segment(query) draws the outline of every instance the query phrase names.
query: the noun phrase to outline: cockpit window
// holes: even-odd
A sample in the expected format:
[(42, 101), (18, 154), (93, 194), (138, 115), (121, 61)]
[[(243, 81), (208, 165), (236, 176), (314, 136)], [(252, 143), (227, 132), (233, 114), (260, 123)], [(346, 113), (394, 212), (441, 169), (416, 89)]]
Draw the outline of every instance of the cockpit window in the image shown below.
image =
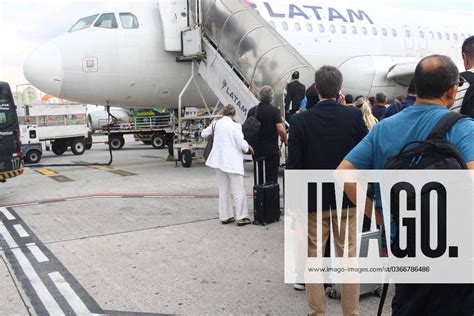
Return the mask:
[(139, 28), (139, 25), (137, 17), (131, 13), (121, 13), (119, 14), (123, 29), (135, 29)]
[(106, 14), (102, 14), (94, 25), (94, 27), (106, 28), (110, 29), (114, 29), (118, 28), (117, 20), (116, 19), (114, 14), (112, 13), (104, 13)]
[(71, 28), (69, 31), (70, 32), (74, 32), (80, 30), (85, 29), (91, 26), (92, 24), (98, 16), (98, 14), (90, 16), (78, 20)]

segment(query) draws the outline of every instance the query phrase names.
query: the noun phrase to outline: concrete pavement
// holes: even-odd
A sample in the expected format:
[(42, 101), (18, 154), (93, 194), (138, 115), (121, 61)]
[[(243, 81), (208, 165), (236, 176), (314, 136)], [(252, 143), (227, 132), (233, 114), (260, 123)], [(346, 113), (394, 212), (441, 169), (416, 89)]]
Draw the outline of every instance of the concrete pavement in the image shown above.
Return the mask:
[[(301, 315), (306, 313), (307, 309), (304, 293), (293, 290), (292, 286), (283, 283), (283, 222), (264, 227), (258, 226), (222, 226), (217, 219), (217, 185), (213, 171), (205, 167), (203, 162), (194, 162), (192, 168), (186, 169), (165, 161), (168, 151), (155, 149), (129, 140), (124, 149), (114, 153), (113, 169), (82, 167), (47, 168), (71, 181), (59, 182), (50, 175), (28, 168), (23, 176), (4, 184), (0, 196), (0, 206), (7, 206), (14, 220), (0, 214), (3, 225), (18, 247), (11, 247), (4, 238), (0, 240), (4, 262), (0, 264), (0, 315), (47, 314), (47, 310), (37, 291), (23, 271), (27, 260), (39, 278), (35, 282), (43, 284), (63, 313), (133, 314), (138, 313), (167, 314), (239, 314)], [(48, 152), (41, 163), (61, 163), (75, 161), (99, 162), (108, 160), (107, 148), (102, 144), (95, 144), (92, 150), (79, 157), (68, 154), (63, 157), (54, 157)], [(379, 298), (369, 295), (361, 298), (361, 315), (375, 315)], [(328, 315), (341, 315), (340, 301), (328, 299)], [(253, 178), (246, 175), (245, 182), (247, 192), (251, 193)], [(387, 316), (390, 310), (391, 290), (385, 309)], [(26, 261), (18, 260), (19, 250), (25, 255)], [(249, 176), (252, 165), (247, 163), (246, 167)], [(20, 225), (28, 236), (21, 233)]]

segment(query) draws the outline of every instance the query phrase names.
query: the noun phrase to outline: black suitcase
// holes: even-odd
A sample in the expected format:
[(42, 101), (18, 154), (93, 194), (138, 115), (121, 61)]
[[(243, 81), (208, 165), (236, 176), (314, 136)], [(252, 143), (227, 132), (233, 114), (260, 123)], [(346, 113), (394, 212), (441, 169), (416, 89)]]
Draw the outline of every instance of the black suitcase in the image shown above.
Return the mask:
[[(266, 226), (268, 224), (280, 221), (280, 189), (278, 183), (266, 183), (265, 166), (265, 160), (254, 161), (254, 187), (253, 191), (254, 207), (254, 220), (253, 224)], [(258, 174), (259, 174), (259, 167), (261, 161), (263, 168), (263, 181), (260, 181)]]

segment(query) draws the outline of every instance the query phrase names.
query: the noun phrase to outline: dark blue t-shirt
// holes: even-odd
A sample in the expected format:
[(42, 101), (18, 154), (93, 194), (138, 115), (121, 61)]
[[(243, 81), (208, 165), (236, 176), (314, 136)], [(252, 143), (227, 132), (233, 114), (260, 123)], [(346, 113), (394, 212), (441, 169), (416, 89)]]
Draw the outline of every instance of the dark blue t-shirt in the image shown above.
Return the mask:
[(407, 96), (404, 101), (403, 101), (399, 107), (394, 103), (389, 106), (386, 111), (384, 115), (384, 119), (388, 118), (417, 103), (416, 102), (416, 97), (412, 96)]

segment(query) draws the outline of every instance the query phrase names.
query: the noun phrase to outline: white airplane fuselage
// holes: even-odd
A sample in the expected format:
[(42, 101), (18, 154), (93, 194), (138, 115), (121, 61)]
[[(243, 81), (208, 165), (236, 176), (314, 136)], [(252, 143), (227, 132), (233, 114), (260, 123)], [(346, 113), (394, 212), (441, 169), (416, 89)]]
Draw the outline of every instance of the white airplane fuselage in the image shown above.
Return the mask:
[[(338, 66), (344, 76), (344, 93), (368, 96), (383, 91), (391, 98), (404, 93), (405, 87), (395, 80), (386, 77), (394, 65), (413, 64), (425, 56), (433, 54), (449, 55), (461, 68), (462, 62), (460, 50), (463, 40), (473, 33), (472, 14), (454, 14), (450, 13), (367, 7), (351, 4), (334, 5), (332, 1), (318, 1), (317, 6), (308, 0), (293, 0), (289, 3), (273, 0), (252, 2), (262, 17), (273, 25), (278, 32), (316, 68), (325, 65)], [(110, 105), (128, 108), (161, 106), (171, 108), (177, 107), (178, 96), (191, 74), (191, 64), (175, 62), (179, 52), (166, 52), (164, 40), (164, 23), (183, 25), (187, 20), (186, 0), (177, 0), (175, 9), (167, 14), (161, 14), (156, 1), (121, 3), (111, 4), (110, 10), (90, 14), (114, 13), (127, 12), (133, 13), (138, 18), (139, 28), (126, 30), (119, 25), (116, 29), (101, 28), (93, 26), (77, 31), (67, 33), (38, 48), (27, 60), (24, 67), (25, 77), (40, 90), (64, 99), (92, 104)], [(198, 105), (202, 103), (198, 95), (191, 90), (183, 101), (188, 105)], [(204, 93), (206, 99), (216, 99), (207, 89)], [(171, 20), (162, 21), (162, 16)]]

